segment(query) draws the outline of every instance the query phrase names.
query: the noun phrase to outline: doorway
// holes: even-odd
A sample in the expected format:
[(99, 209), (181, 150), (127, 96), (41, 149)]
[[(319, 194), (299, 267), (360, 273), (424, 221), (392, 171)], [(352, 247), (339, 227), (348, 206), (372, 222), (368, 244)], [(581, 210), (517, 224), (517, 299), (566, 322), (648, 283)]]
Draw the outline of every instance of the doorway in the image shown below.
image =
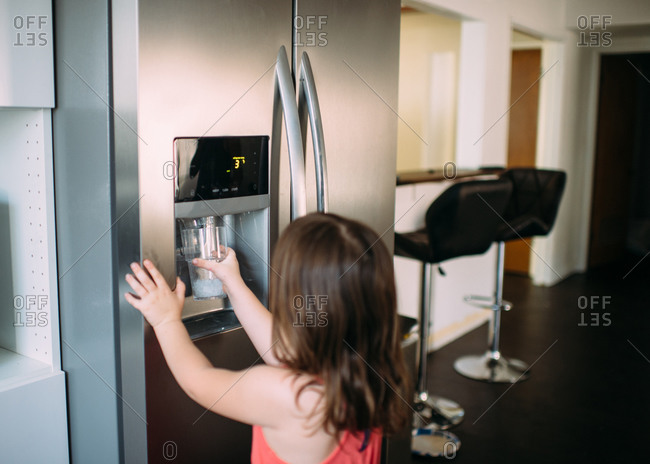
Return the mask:
[[(541, 40), (518, 31), (514, 30), (511, 71), (510, 104), (507, 167), (531, 167), (536, 165), (536, 155), (539, 103), (539, 80), (541, 72)], [(512, 240), (506, 243), (504, 264), (506, 272), (520, 274), (528, 276), (530, 268), (531, 239)]]
[(650, 185), (647, 181), (650, 175), (650, 134), (647, 130), (650, 124), (650, 53), (630, 54), (602, 54), (600, 61), (600, 75), (595, 160), (594, 164), (589, 241), (588, 268), (593, 268), (609, 264), (631, 254), (643, 259), (650, 251)]

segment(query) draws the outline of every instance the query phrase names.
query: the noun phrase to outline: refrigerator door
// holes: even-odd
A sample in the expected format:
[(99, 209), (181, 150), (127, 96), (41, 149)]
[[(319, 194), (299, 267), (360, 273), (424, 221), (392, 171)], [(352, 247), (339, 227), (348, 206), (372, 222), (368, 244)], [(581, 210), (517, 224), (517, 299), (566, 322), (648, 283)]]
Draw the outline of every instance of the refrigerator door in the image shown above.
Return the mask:
[[(294, 72), (300, 69), (303, 51), (308, 54), (320, 103), (325, 146), (327, 150), (327, 172), (329, 183), (329, 211), (362, 220), (381, 234), (389, 250), (393, 250), (393, 236), (396, 150), (400, 6), (399, 0), (365, 0), (353, 2), (341, 0), (296, 0), (294, 16)], [(312, 144), (308, 142), (306, 155), (307, 211), (317, 210), (315, 188)]]
[[(224, 0), (195, 0), (188, 2), (173, 0), (133, 0), (137, 13), (137, 88), (133, 98), (137, 98), (137, 146), (139, 178), (141, 258), (150, 258), (158, 265), (171, 285), (175, 281), (174, 156), (174, 138), (181, 137), (272, 135), (275, 74), (278, 49), (291, 46), (292, 2), (235, 2)], [(147, 446), (148, 462), (250, 462), (251, 427), (230, 421), (200, 408), (181, 391), (168, 370), (153, 332), (146, 325), (144, 336), (147, 441), (133, 446)], [(241, 327), (228, 323), (228, 311), (218, 311), (215, 316), (225, 320), (213, 321), (219, 331), (194, 342), (215, 366), (245, 370), (259, 358)], [(126, 441), (130, 429), (142, 425), (129, 415), (124, 426)], [(113, 18), (116, 23), (133, 19), (128, 14), (123, 18)], [(134, 381), (132, 376), (124, 376), (123, 383), (128, 384)], [(138, 366), (123, 366), (123, 371), (135, 371)], [(126, 458), (127, 462), (145, 462), (140, 459)], [(126, 365), (132, 361), (122, 358)]]
[[(230, 463), (237, 464), (250, 462), (251, 438), (251, 426), (231, 420), (207, 410), (191, 400), (180, 388), (167, 367), (160, 348), (150, 327), (147, 332), (147, 420), (148, 424), (147, 445), (148, 463), (155, 464), (168, 462), (187, 463)], [(218, 313), (219, 322), (224, 326), (224, 331), (218, 334), (195, 340), (196, 346), (210, 359), (221, 367), (240, 371), (244, 362), (246, 367), (251, 365), (251, 360), (259, 359), (255, 350), (242, 328), (228, 329), (239, 324), (231, 310), (225, 310)], [(143, 460), (133, 460), (129, 462), (143, 463)]]
[(175, 279), (173, 143), (175, 137), (195, 137), (229, 135), (270, 135), (272, 128), (276, 57), (281, 46), (291, 47), (291, 2), (242, 2), (198, 0), (187, 2), (172, 0), (140, 0), (138, 4), (138, 97), (137, 137), (139, 162), (140, 206), (142, 257), (154, 259), (171, 285)]

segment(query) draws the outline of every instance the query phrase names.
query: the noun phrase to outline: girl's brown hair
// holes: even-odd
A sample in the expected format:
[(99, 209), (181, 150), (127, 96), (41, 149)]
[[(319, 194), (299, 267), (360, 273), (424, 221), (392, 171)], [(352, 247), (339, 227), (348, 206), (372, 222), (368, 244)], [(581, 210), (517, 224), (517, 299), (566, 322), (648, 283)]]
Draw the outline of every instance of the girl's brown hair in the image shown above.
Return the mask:
[(272, 263), (270, 290), (270, 305), (273, 317), (274, 352), (279, 361), (296, 372), (309, 374), (322, 381), (324, 388), (324, 426), (331, 431), (360, 431), (379, 427), (386, 436), (401, 431), (408, 419), (408, 379), (401, 350), (392, 257), (378, 235), (365, 224), (332, 214), (314, 213), (298, 219), (288, 226), (275, 247)]

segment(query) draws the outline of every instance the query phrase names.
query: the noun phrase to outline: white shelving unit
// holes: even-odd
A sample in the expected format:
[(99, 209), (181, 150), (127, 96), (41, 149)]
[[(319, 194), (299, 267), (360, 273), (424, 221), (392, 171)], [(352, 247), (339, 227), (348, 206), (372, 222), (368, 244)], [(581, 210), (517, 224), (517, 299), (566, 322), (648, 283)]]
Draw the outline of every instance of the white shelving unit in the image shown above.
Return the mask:
[(0, 0), (3, 21), (0, 25), (0, 409), (0, 462), (44, 462), (61, 464), (69, 462), (66, 405), (65, 373), (61, 370), (61, 343), (60, 339), (55, 228), (51, 108), (54, 104), (52, 1), (48, 0), (34, 0), (27, 2)]
[[(0, 409), (9, 420), (0, 422), (0, 449), (6, 462), (38, 462), (44, 458), (49, 462), (68, 462), (65, 387), (65, 377), (61, 369), (55, 235), (51, 113), (50, 109), (0, 109), (0, 206)], [(29, 445), (35, 429), (40, 429), (47, 448)]]
[(50, 110), (36, 109), (1, 109), (0, 114), (0, 158), (2, 162), (0, 173), (0, 215), (7, 216), (0, 226), (0, 245), (3, 261), (0, 265), (2, 304), (8, 309), (0, 313), (0, 347), (60, 369), (60, 361), (56, 271), (52, 166)]

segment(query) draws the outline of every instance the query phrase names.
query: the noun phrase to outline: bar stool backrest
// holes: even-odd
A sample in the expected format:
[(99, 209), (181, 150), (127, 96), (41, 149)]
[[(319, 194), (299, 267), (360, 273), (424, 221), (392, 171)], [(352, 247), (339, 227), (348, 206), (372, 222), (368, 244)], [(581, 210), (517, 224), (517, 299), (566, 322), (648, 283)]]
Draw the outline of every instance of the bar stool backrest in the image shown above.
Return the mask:
[(566, 172), (533, 168), (512, 168), (505, 171), (500, 177), (509, 180), (512, 184), (512, 194), (503, 216), (504, 222), (500, 225), (497, 235), (497, 241), (504, 241), (535, 236), (546, 236), (551, 230), (555, 221), (566, 182)]
[(433, 258), (430, 262), (437, 263), (461, 256), (481, 254), (488, 250), (495, 239), (497, 228), (503, 223), (502, 216), (511, 194), (512, 185), (509, 179), (503, 178), (492, 180), (472, 180), (455, 183), (441, 194), (431, 205), (426, 214), (426, 227), (429, 239), (429, 244)]

